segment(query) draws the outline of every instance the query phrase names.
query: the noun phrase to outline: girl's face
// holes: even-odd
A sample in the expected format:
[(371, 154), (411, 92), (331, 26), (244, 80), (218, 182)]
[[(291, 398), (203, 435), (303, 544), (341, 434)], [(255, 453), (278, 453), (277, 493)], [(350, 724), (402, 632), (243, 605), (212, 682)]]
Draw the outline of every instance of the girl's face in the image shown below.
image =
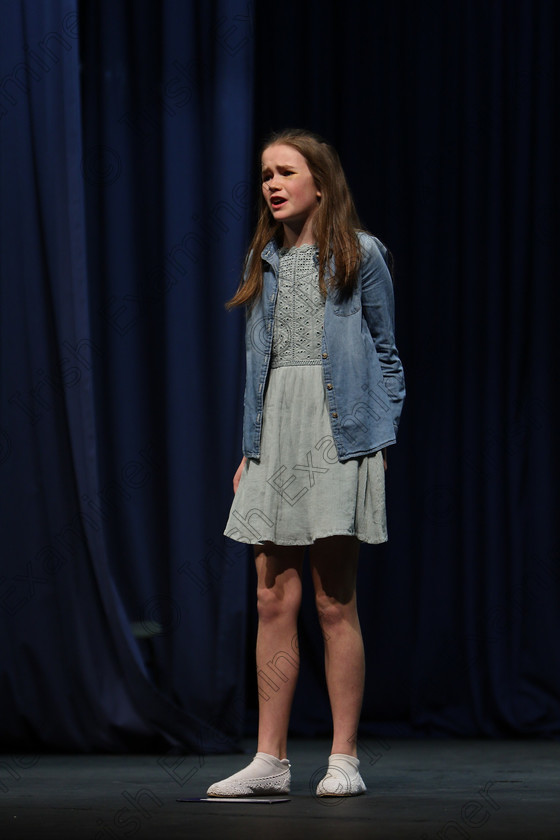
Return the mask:
[(321, 194), (316, 185), (303, 155), (290, 145), (276, 144), (266, 148), (262, 156), (262, 188), (264, 197), (274, 219), (294, 230), (302, 230), (306, 223), (310, 221), (319, 204)]

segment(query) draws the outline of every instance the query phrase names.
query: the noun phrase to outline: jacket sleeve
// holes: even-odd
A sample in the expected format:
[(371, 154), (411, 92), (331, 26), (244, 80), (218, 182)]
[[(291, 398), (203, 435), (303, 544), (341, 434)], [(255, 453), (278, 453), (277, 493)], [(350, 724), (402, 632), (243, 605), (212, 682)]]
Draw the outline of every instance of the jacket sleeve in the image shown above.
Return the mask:
[(360, 234), (360, 239), (363, 255), (360, 275), (361, 283), (362, 311), (377, 352), (383, 376), (383, 384), (391, 402), (392, 416), (396, 435), (405, 397), (405, 384), (403, 367), (398, 352), (395, 341), (394, 310), (394, 296), (391, 276), (381, 250), (386, 251), (385, 247), (371, 235)]

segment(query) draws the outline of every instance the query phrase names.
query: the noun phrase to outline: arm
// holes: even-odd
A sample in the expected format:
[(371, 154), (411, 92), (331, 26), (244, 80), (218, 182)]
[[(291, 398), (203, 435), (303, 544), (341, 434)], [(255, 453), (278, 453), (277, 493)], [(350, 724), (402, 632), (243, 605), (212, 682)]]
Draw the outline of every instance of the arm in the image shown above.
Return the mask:
[(395, 342), (394, 327), (394, 299), (392, 279), (384, 259), (373, 237), (369, 236), (361, 237), (363, 256), (361, 273), (362, 285), (362, 307), (366, 322), (377, 352), (382, 372), (384, 386), (391, 403), (392, 415), (396, 433), (405, 396), (404, 372)]
[(243, 471), (245, 465), (246, 459), (245, 455), (242, 459), (240, 464), (234, 476), (233, 483), (234, 495), (237, 491), (241, 475)]

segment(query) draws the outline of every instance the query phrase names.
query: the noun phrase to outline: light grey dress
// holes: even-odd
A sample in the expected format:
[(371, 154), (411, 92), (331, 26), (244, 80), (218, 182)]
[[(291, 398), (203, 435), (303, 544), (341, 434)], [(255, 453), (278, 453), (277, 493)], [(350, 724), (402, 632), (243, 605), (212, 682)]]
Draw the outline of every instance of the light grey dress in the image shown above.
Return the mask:
[(308, 545), (320, 538), (336, 535), (354, 535), (364, 543), (381, 543), (387, 540), (384, 469), (381, 452), (342, 463), (338, 459), (331, 431), (321, 361), (324, 300), (319, 289), (318, 272), (313, 258), (317, 246), (305, 245), (280, 251), (279, 284), (276, 306), (271, 362), (264, 402), (260, 461), (249, 459), (245, 464), (224, 533), (229, 537), (240, 542), (259, 544), (269, 541), (281, 545)]

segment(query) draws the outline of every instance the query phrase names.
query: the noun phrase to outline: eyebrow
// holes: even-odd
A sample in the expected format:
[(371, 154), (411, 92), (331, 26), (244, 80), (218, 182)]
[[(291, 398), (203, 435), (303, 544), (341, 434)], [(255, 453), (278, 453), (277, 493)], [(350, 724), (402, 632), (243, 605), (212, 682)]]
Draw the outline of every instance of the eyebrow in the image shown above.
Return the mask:
[[(280, 169), (284, 168), (295, 169), (298, 167), (294, 164), (288, 163), (281, 163), (277, 165)], [(262, 168), (263, 172), (264, 170), (272, 168), (268, 165), (262, 164), (261, 168)]]

